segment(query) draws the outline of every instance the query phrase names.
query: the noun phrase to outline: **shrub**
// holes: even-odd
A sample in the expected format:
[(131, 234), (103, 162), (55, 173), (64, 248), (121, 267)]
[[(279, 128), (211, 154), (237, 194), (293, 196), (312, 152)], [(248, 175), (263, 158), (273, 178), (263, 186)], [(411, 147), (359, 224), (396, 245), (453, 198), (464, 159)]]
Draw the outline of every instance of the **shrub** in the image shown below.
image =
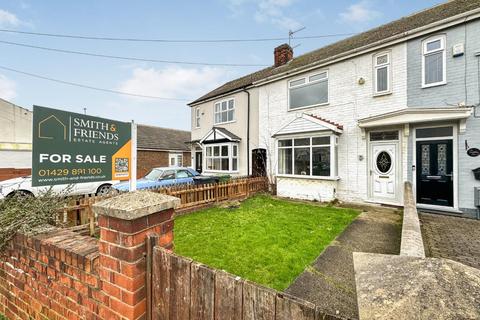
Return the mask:
[(50, 190), (36, 197), (23, 194), (17, 194), (0, 201), (0, 250), (2, 250), (5, 246), (13, 237), (17, 231), (29, 234), (34, 234), (51, 229), (53, 226), (61, 224), (57, 220), (58, 210), (65, 205), (67, 200), (63, 194), (55, 194)]

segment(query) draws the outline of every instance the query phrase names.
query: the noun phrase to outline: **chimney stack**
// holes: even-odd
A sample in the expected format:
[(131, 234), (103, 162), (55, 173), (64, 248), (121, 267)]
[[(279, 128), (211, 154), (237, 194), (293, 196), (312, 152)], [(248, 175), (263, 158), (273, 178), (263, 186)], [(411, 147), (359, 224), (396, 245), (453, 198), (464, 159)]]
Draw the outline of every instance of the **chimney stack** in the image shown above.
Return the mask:
[(282, 44), (274, 49), (274, 66), (277, 67), (281, 66), (293, 59), (293, 50), (290, 45), (286, 44)]

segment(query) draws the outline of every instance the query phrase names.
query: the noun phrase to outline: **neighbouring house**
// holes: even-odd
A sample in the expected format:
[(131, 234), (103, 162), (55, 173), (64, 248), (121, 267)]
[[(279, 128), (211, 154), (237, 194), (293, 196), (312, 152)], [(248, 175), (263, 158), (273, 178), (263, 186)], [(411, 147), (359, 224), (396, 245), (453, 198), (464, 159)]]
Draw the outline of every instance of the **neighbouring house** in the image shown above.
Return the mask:
[(0, 99), (0, 181), (22, 176), (30, 175), (31, 171), (32, 130), (32, 112), (29, 110), (2, 99)]
[(137, 177), (142, 177), (155, 167), (184, 166), (189, 167), (191, 164), (191, 156), (190, 149), (187, 144), (190, 139), (190, 132), (186, 131), (145, 125), (137, 125)]
[[(278, 196), (325, 201), (338, 200), (397, 205), (403, 204), (403, 182), (409, 180), (414, 183), (418, 206), (426, 209), (451, 212), (471, 217), (477, 217), (480, 195), (473, 195), (480, 186), (472, 170), (480, 167), (480, 88), (480, 2), (476, 0), (453, 0), (403, 18), (297, 57), (293, 56), (293, 49), (285, 44), (275, 48), (273, 66), (227, 83), (191, 103), (193, 150), (202, 160), (198, 163), (210, 172), (231, 168), (233, 153), (227, 152), (236, 145), (242, 146), (236, 155), (244, 163), (240, 175), (252, 172), (252, 150), (261, 150), (267, 174), (276, 180)], [(249, 110), (250, 118), (244, 116)]]

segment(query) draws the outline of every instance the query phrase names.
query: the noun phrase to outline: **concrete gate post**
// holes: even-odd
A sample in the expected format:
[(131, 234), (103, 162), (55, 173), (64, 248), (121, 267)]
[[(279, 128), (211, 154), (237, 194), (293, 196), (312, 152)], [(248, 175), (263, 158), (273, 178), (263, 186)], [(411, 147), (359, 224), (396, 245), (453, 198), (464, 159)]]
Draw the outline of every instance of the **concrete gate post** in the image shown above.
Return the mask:
[(102, 319), (144, 319), (146, 315), (146, 246), (145, 241), (148, 235), (154, 233), (158, 235), (158, 244), (168, 249), (173, 249), (173, 230), (174, 222), (173, 218), (174, 210), (181, 201), (177, 198), (146, 191), (136, 191), (108, 199), (94, 205), (93, 210), (98, 216), (98, 223), (100, 228), (99, 255), (99, 275), (101, 282), (101, 290), (103, 302), (99, 307), (99, 314)]

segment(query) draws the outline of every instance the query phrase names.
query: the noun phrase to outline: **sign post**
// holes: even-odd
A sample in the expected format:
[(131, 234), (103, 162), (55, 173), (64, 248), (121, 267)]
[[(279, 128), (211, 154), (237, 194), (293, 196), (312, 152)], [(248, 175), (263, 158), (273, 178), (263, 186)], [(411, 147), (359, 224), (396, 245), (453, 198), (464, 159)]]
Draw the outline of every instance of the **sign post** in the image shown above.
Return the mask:
[(115, 180), (129, 180), (137, 167), (131, 162), (136, 150), (132, 148), (132, 125), (128, 123), (74, 113), (34, 105), (33, 118), (33, 128), (32, 177), (32, 186), (41, 186)]
[(137, 127), (133, 120), (131, 123), (131, 137), (132, 141), (131, 152), (131, 167), (130, 182), (130, 186), (129, 191), (135, 191), (137, 188), (136, 181), (137, 177)]

